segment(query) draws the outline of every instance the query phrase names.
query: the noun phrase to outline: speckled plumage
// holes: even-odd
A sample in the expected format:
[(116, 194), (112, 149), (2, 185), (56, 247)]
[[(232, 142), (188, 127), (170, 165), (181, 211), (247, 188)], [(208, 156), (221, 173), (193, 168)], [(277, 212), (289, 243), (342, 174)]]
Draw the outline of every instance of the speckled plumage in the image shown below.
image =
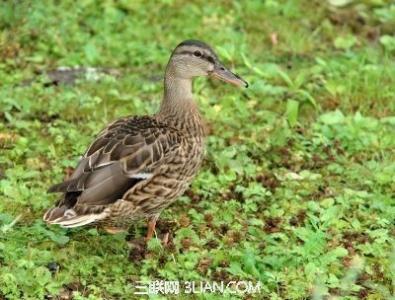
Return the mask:
[[(223, 79), (238, 84), (241, 78), (223, 68), (209, 46), (199, 41), (185, 41), (175, 49), (166, 69), (164, 96), (160, 111), (152, 116), (133, 116), (120, 119), (111, 124), (99, 134), (82, 157), (70, 178), (66, 181), (51, 187), (49, 191), (63, 193), (55, 208), (49, 209), (43, 217), (46, 222), (67, 227), (75, 227), (93, 223), (120, 228), (125, 228), (139, 218), (156, 219), (162, 210), (176, 200), (186, 189), (199, 169), (204, 153), (203, 140), (204, 132), (201, 118), (197, 107), (192, 98), (192, 77), (208, 75), (215, 71), (216, 64), (234, 76), (228, 74), (222, 75)], [(217, 62), (211, 61), (210, 57)]]

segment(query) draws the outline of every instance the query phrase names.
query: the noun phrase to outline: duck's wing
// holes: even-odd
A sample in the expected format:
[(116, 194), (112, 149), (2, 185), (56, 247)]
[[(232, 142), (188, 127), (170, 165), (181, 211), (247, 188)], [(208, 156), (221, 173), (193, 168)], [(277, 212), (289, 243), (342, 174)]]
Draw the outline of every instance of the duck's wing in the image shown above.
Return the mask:
[(57, 204), (57, 207), (48, 210), (44, 217), (46, 222), (62, 225), (68, 227), (79, 226), (93, 222), (103, 217), (102, 213), (107, 206), (120, 199), (124, 193), (137, 183), (151, 178), (158, 167), (166, 162), (166, 158), (180, 146), (181, 137), (178, 131), (159, 122), (154, 117), (136, 117), (121, 119), (113, 123), (103, 131), (99, 135), (80, 160), (69, 180), (50, 187), (49, 192), (61, 192), (65, 194)]

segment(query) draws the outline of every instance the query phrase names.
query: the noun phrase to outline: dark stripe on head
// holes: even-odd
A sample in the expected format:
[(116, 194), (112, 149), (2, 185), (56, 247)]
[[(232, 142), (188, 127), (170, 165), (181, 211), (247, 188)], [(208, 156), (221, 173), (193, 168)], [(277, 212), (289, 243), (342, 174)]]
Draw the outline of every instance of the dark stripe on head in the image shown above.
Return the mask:
[[(215, 64), (215, 54), (211, 55), (207, 55), (203, 53), (202, 54), (199, 58), (203, 59), (213, 64)], [(195, 52), (196, 51), (188, 51), (187, 50), (183, 51), (177, 52), (177, 55), (189, 55), (193, 56)]]
[(209, 46), (205, 43), (201, 41), (197, 40), (186, 40), (182, 42), (176, 47), (185, 46), (195, 46), (206, 49), (210, 51), (213, 51), (210, 46)]
[[(217, 59), (217, 57), (215, 53), (210, 46), (209, 46), (205, 43), (201, 41), (195, 40), (185, 40), (179, 44), (173, 52), (173, 54), (175, 53), (178, 55), (193, 55), (205, 60), (213, 64), (214, 64)], [(201, 53), (200, 57), (194, 53), (198, 53), (197, 52)]]

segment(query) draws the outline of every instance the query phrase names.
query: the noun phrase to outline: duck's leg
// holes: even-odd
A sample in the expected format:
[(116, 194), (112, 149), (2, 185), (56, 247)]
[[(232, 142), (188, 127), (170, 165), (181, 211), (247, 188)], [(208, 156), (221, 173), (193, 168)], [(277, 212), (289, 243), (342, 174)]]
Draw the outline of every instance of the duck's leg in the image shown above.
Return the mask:
[(148, 222), (148, 226), (147, 233), (145, 240), (147, 241), (151, 239), (153, 236), (155, 232), (156, 234), (155, 229), (156, 223), (159, 217), (159, 214), (157, 214), (149, 218)]
[(162, 239), (162, 244), (165, 246), (167, 246), (169, 241), (169, 235), (170, 235), (168, 231), (167, 233), (165, 233)]

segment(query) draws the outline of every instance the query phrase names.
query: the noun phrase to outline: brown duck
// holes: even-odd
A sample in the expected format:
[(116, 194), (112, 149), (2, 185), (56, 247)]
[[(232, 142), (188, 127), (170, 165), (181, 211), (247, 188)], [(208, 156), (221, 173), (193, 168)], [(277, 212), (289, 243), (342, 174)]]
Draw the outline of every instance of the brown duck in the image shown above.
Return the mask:
[(156, 222), (162, 210), (175, 201), (186, 189), (197, 172), (202, 161), (204, 146), (203, 142), (204, 132), (202, 122), (197, 105), (193, 100), (192, 89), (192, 78), (199, 76), (213, 76), (238, 86), (248, 86), (247, 82), (223, 66), (214, 52), (208, 45), (200, 41), (188, 40), (178, 45), (172, 53), (166, 69), (164, 81), (164, 95), (160, 110), (157, 114), (150, 116), (134, 116), (122, 118), (112, 123), (100, 133), (86, 151), (69, 179), (50, 188), (48, 192), (58, 192), (63, 194), (55, 207), (48, 210), (43, 217), (44, 221), (70, 228), (94, 223), (101, 225), (110, 232), (127, 229), (127, 227), (140, 218), (148, 218), (147, 240), (151, 238), (154, 232)]

